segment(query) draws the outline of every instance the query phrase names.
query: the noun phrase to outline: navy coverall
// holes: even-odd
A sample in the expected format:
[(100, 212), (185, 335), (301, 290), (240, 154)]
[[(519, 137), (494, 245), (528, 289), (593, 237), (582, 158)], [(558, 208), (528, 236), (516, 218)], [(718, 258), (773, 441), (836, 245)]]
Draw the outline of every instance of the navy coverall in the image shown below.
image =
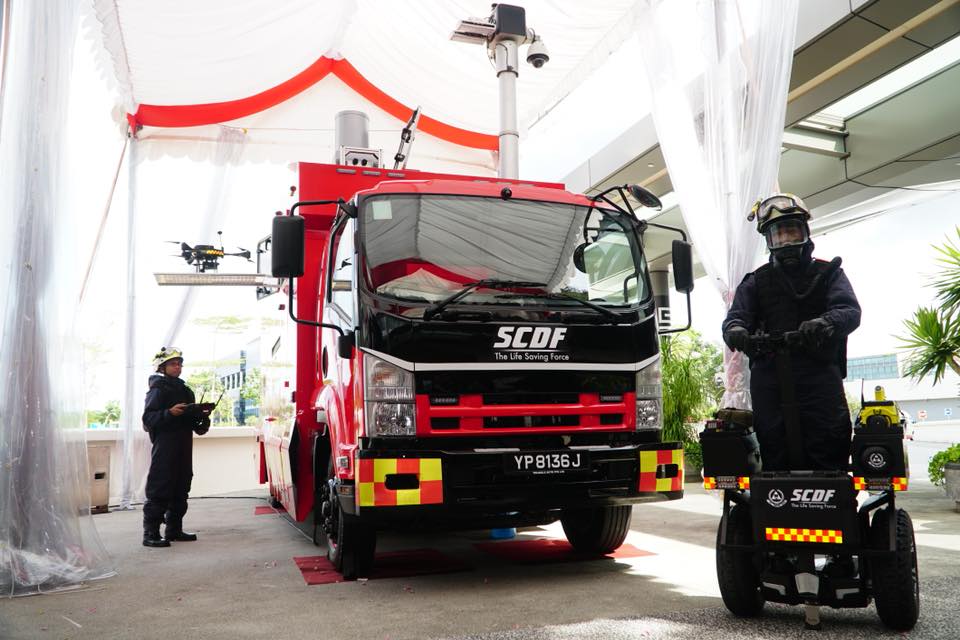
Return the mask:
[[(834, 329), (834, 336), (822, 350), (795, 350), (790, 356), (804, 444), (804, 469), (821, 470), (846, 470), (848, 462), (851, 433), (851, 421), (842, 382), (846, 372), (846, 337), (860, 325), (861, 310), (851, 285), (841, 268), (837, 267), (819, 283), (818, 295), (805, 297), (801, 305), (806, 315), (825, 319)], [(760, 296), (783, 295), (790, 306), (793, 294), (802, 291), (801, 285), (811, 282), (810, 275), (816, 266), (810, 257), (812, 243), (805, 253), (803, 265), (793, 273), (785, 270), (772, 258), (764, 273), (776, 275), (764, 281), (783, 284), (758, 286), (758, 274), (762, 268), (746, 276), (737, 289), (734, 300), (723, 324), (724, 333), (733, 326), (741, 326), (752, 334), (759, 331), (770, 332), (773, 323), (778, 331), (797, 330), (801, 320), (813, 319), (801, 313), (795, 327), (773, 322), (763, 310), (770, 308), (769, 299), (765, 305)], [(786, 430), (782, 413), (781, 392), (773, 354), (750, 357), (751, 381), (750, 387), (753, 405), (755, 429), (759, 442), (764, 471), (789, 470)]]
[(156, 373), (150, 377), (142, 419), (144, 427), (150, 435), (152, 446), (151, 463), (146, 486), (146, 500), (143, 510), (145, 531), (158, 531), (161, 522), (166, 521), (168, 538), (172, 532), (182, 531), (182, 519), (187, 510), (187, 500), (192, 478), (192, 456), (193, 432), (205, 433), (209, 425), (209, 418), (186, 412), (179, 416), (172, 415), (168, 409), (179, 403), (191, 404), (195, 402), (194, 393), (181, 379)]

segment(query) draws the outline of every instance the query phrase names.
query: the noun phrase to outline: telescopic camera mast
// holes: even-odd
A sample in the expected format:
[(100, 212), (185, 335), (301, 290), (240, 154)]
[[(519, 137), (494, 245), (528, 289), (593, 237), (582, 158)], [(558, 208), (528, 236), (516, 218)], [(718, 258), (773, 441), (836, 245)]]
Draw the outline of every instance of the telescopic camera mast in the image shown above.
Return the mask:
[(494, 64), (499, 82), (499, 157), (498, 176), (504, 178), (518, 179), (519, 169), (516, 82), (518, 76), (519, 58), (518, 50), (521, 45), (529, 45), (526, 61), (538, 70), (549, 61), (549, 54), (541, 38), (526, 26), (524, 7), (504, 4), (493, 4), (491, 15), (487, 18), (468, 18), (461, 21), (451, 36), (451, 40), (483, 45)]

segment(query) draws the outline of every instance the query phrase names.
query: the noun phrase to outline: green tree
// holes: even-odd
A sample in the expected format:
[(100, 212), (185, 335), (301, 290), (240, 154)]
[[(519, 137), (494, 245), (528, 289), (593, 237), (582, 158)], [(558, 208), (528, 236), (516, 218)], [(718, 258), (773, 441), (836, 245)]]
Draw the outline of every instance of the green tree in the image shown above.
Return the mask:
[(104, 426), (118, 424), (120, 419), (121, 411), (119, 401), (114, 400), (107, 403), (104, 409), (100, 410), (87, 410), (87, 423), (99, 423)]
[[(909, 352), (904, 374), (917, 380), (933, 372), (935, 384), (941, 381), (948, 367), (960, 376), (960, 244), (948, 237), (942, 246), (933, 247), (939, 255), (937, 260), (941, 268), (933, 283), (941, 307), (920, 307), (914, 313), (913, 317), (903, 321), (908, 334), (898, 337)], [(960, 240), (960, 225), (954, 230)]]
[(211, 415), (211, 423), (216, 424), (234, 424), (233, 408), (234, 403), (231, 397), (223, 393), (224, 389), (222, 382), (216, 375), (215, 370), (211, 369), (201, 369), (192, 372), (187, 378), (186, 383), (194, 392), (198, 400), (202, 397), (205, 402), (216, 402), (219, 397), (219, 403)]
[(248, 401), (252, 401), (255, 406), (260, 406), (263, 387), (263, 375), (259, 368), (254, 368), (246, 374), (243, 385), (240, 390), (240, 396)]

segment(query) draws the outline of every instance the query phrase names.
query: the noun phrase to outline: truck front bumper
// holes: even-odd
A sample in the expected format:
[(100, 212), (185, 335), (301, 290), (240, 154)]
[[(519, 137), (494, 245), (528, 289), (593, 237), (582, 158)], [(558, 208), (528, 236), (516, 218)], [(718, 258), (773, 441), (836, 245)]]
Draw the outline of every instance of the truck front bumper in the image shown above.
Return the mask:
[[(355, 485), (342, 484), (339, 492), (342, 510), (370, 521), (395, 524), (414, 521), (473, 520), (486, 523), (508, 514), (520, 522), (527, 513), (531, 522), (556, 519), (543, 514), (571, 509), (626, 505), (651, 501), (674, 500), (683, 497), (683, 452), (681, 443), (633, 443), (626, 446), (587, 446), (563, 450), (564, 454), (579, 453), (587, 459), (583, 470), (521, 474), (508, 468), (506, 456), (527, 454), (531, 452), (508, 448), (461, 450), (396, 450), (366, 449), (355, 452)], [(561, 452), (557, 450), (544, 452), (547, 456)]]

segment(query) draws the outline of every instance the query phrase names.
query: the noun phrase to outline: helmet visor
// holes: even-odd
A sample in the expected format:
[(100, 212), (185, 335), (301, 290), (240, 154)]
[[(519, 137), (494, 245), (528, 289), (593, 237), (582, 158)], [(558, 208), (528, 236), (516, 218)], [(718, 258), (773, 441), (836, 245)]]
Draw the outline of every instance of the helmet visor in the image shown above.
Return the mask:
[(768, 198), (760, 203), (758, 207), (757, 214), (758, 221), (762, 226), (762, 223), (769, 219), (774, 209), (782, 213), (799, 212), (808, 212), (803, 204), (796, 198), (786, 195), (779, 195)]
[(809, 238), (806, 224), (802, 220), (795, 218), (786, 218), (788, 219), (776, 220), (771, 223), (764, 231), (765, 236), (768, 248), (772, 250), (790, 246), (803, 245)]

